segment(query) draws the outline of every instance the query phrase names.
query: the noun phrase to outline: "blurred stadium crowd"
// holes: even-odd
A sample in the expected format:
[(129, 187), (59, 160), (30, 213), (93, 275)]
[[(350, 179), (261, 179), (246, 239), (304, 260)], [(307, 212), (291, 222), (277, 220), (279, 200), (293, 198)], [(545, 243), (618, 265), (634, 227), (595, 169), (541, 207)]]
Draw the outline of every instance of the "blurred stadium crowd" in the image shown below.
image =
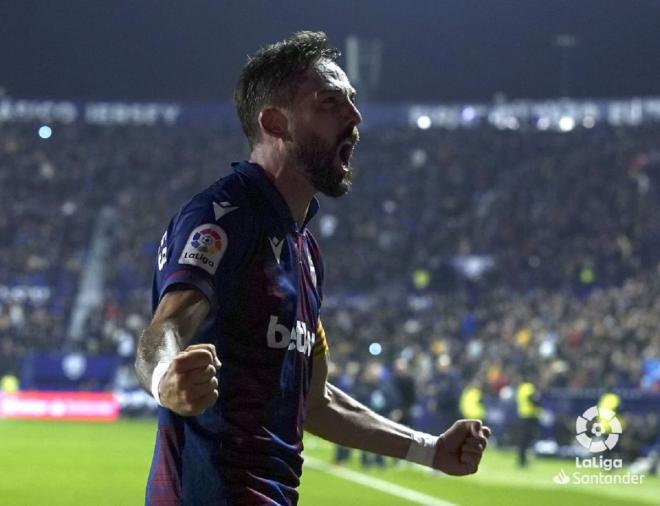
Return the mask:
[[(377, 410), (407, 420), (417, 398), (453, 419), (462, 389), (476, 384), (488, 398), (530, 377), (541, 391), (562, 387), (603, 389), (632, 388), (659, 393), (660, 381), (645, 374), (644, 362), (660, 358), (660, 127), (656, 125), (615, 128), (601, 125), (571, 132), (503, 131), (488, 127), (463, 130), (392, 129), (364, 132), (354, 160), (356, 171), (352, 193), (338, 200), (323, 199), (312, 228), (321, 245), (327, 267), (323, 319), (328, 334), (336, 381), (348, 390), (360, 383), (374, 387), (358, 396)], [(119, 354), (130, 361), (138, 332), (149, 320), (151, 279), (158, 242), (171, 216), (195, 193), (229, 171), (229, 162), (245, 158), (246, 146), (238, 134), (205, 129), (61, 126), (48, 141), (36, 137), (34, 125), (0, 125), (0, 202), (0, 374), (18, 374), (23, 357), (32, 350)], [(72, 340), (67, 335), (69, 318), (99, 211), (106, 205), (118, 211), (101, 305), (86, 322), (83, 340)]]

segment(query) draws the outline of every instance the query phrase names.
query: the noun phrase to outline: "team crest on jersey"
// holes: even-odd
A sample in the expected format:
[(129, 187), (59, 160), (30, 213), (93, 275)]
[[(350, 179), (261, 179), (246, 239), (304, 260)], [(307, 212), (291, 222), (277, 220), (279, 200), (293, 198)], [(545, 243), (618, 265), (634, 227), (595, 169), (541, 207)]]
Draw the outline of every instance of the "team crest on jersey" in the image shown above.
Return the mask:
[(219, 263), (226, 250), (228, 243), (227, 236), (223, 229), (214, 224), (205, 224), (197, 227), (192, 231), (184, 248), (178, 260), (179, 264), (187, 264), (199, 267), (211, 274), (215, 274)]

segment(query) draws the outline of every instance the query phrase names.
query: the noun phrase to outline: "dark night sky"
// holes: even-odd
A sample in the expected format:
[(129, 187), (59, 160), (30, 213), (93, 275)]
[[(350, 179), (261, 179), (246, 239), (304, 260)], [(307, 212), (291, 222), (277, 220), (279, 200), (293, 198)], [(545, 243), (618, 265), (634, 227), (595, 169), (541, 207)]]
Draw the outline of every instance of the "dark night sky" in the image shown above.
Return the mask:
[(551, 43), (556, 33), (574, 33), (581, 43), (570, 54), (571, 96), (605, 97), (660, 94), (660, 1), (646, 0), (395, 0), (246, 0), (236, 1), (94, 0), (0, 0), (0, 83), (12, 97), (189, 100), (227, 100), (246, 55), (262, 45), (301, 29), (321, 29), (327, 32), (333, 44), (342, 48), (347, 34), (382, 38), (384, 45), (382, 84), (373, 97), (381, 101), (438, 102), (489, 99), (499, 90), (511, 98), (560, 96), (560, 50)]

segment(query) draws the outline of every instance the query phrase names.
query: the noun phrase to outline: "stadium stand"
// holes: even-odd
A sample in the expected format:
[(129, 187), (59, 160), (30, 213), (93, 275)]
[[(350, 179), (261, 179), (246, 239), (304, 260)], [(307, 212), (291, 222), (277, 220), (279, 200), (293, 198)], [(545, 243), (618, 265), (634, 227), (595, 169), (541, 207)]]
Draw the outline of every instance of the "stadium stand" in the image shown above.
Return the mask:
[[(324, 318), (338, 380), (348, 386), (365, 366), (382, 365), (383, 381), (393, 381), (394, 361), (403, 359), (416, 384), (417, 397), (424, 410), (433, 413), (440, 395), (476, 382), (489, 399), (504, 399), (530, 369), (541, 391), (623, 389), (651, 394), (660, 392), (660, 378), (648, 371), (660, 356), (660, 186), (659, 125), (618, 127), (601, 124), (571, 132), (497, 129), (487, 126), (464, 130), (393, 128), (364, 133), (355, 157), (356, 175), (352, 194), (337, 200), (322, 199), (320, 212), (312, 227), (324, 253), (327, 273)], [(166, 127), (98, 127), (78, 123), (59, 128), (48, 142), (36, 137), (34, 124), (2, 124), (0, 159), (0, 236), (0, 375), (20, 375), (23, 359), (35, 351), (119, 355), (129, 368), (137, 334), (150, 318), (150, 286), (157, 245), (169, 219), (189, 197), (229, 171), (229, 162), (241, 159), (247, 149), (241, 136), (218, 129)], [(70, 339), (68, 325), (98, 215), (105, 205), (118, 212), (100, 306), (84, 320), (84, 340)], [(630, 419), (633, 426), (655, 427), (657, 445), (658, 415)]]

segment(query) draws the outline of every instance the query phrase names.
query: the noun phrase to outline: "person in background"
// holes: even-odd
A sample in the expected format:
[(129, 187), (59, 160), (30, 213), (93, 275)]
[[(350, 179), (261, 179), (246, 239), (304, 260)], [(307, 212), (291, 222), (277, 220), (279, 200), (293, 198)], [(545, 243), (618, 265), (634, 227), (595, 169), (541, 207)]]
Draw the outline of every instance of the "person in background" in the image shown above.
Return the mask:
[(465, 388), (461, 394), (459, 402), (459, 409), (461, 413), (461, 416), (477, 416), (481, 419), (485, 418), (485, 408), (482, 399), (482, 390), (480, 384), (474, 380)]
[(531, 381), (524, 381), (518, 385), (516, 393), (516, 399), (517, 411), (520, 428), (518, 436), (518, 465), (525, 468), (528, 464), (527, 451), (534, 441), (538, 429), (540, 412), (540, 395), (535, 386)]
[(397, 407), (400, 413), (396, 421), (405, 425), (412, 425), (412, 409), (416, 402), (416, 389), (414, 380), (408, 369), (408, 361), (400, 357), (395, 360), (394, 365), (393, 385), (397, 393), (398, 404)]

